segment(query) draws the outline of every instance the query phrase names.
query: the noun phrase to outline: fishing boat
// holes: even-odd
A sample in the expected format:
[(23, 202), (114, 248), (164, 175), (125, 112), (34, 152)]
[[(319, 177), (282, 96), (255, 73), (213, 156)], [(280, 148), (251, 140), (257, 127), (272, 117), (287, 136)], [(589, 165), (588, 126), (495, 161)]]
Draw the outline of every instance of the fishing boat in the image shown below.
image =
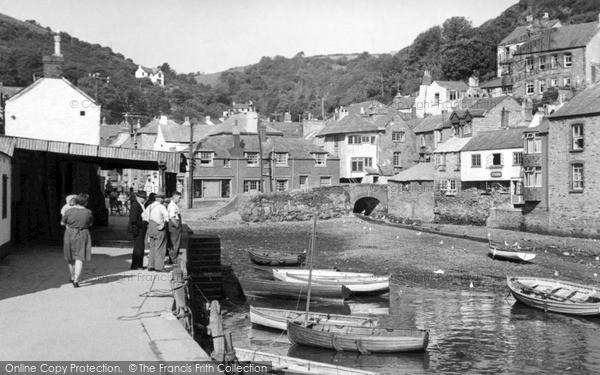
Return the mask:
[(507, 277), (507, 284), (513, 295), (517, 300), (529, 306), (547, 311), (582, 316), (587, 316), (600, 315), (600, 293), (594, 288), (590, 286), (552, 279), (532, 277)]
[(323, 324), (309, 323), (305, 325), (301, 322), (288, 321), (287, 331), (289, 340), (293, 343), (303, 345), (332, 349), (339, 351), (353, 351), (368, 354), (372, 352), (394, 352), (417, 351), (425, 350), (428, 344), (429, 336), (429, 330), (393, 329)]
[[(238, 278), (246, 296), (253, 296), (291, 298), (307, 300), (308, 289), (306, 285), (295, 283), (289, 283), (276, 280), (263, 280), (248, 278)], [(346, 287), (342, 285), (317, 285), (311, 289), (312, 296), (315, 300), (327, 302), (339, 303), (343, 303), (343, 300), (350, 297), (350, 290)]]
[(502, 246), (490, 240), (489, 243), (488, 255), (494, 259), (498, 259), (521, 262), (529, 262), (533, 260), (537, 255), (531, 252), (536, 248), (530, 247), (523, 248), (515, 246), (511, 247), (506, 245)]
[[(354, 294), (382, 294), (389, 291), (389, 276), (381, 276), (373, 275), (370, 277), (361, 277), (353, 278), (348, 276), (344, 277), (312, 275), (312, 281), (313, 285), (345, 285)], [(291, 273), (293, 274), (286, 274), (286, 281), (294, 283), (299, 283), (308, 284), (308, 277), (298, 275)]]
[(306, 252), (300, 253), (275, 251), (259, 250), (248, 250), (249, 258), (250, 256), (251, 261), (259, 265), (276, 266), (299, 266), (304, 262), (306, 258)]
[(258, 367), (268, 363), (272, 366), (272, 370), (280, 372), (299, 374), (339, 375), (378, 375), (378, 373), (364, 370), (313, 361), (274, 354), (235, 347), (235, 354), (238, 361), (256, 363)]
[[(303, 320), (307, 312), (302, 311), (266, 308), (250, 306), (250, 320), (252, 323), (276, 329), (286, 330), (288, 320)], [(310, 312), (308, 319), (310, 322), (343, 325), (349, 325), (369, 327), (374, 327), (378, 325), (378, 319), (375, 317), (357, 316), (333, 314)]]
[(379, 277), (372, 273), (344, 272), (333, 269), (314, 269), (311, 271), (308, 269), (297, 268), (293, 269), (273, 269), (272, 272), (274, 278), (282, 281), (297, 282), (296, 280), (290, 280), (290, 276), (308, 277), (310, 272), (313, 277), (333, 277), (337, 278), (360, 279), (373, 279)]

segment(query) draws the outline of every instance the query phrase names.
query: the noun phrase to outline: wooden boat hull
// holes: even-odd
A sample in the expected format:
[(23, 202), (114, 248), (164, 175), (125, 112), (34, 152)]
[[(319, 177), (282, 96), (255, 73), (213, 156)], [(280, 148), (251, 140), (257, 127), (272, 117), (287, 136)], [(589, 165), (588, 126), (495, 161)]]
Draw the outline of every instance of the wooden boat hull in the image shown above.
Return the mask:
[(306, 257), (306, 253), (296, 253), (284, 252), (270, 251), (248, 250), (249, 257), (255, 264), (271, 266), (299, 266), (305, 261)]
[[(288, 283), (276, 280), (260, 280), (249, 278), (238, 278), (246, 296), (275, 296), (285, 298), (301, 299), (306, 300), (308, 287), (306, 285), (300, 284)], [(322, 301), (331, 302), (343, 303), (343, 300), (350, 297), (350, 290), (344, 286), (315, 285), (311, 287), (311, 299)]]
[[(312, 274), (313, 277), (332, 277), (345, 279), (346, 278), (353, 279), (362, 278), (367, 279), (371, 279), (375, 277), (374, 274), (370, 273), (344, 272), (340, 272), (335, 270), (327, 269), (313, 269)], [(308, 277), (309, 273), (309, 269), (273, 269), (273, 278), (283, 281), (293, 281), (288, 279), (288, 275), (292, 275), (302, 277)]]
[[(380, 276), (374, 275), (370, 278), (360, 277), (356, 278), (346, 277), (342, 277), (313, 275), (311, 279), (312, 285), (345, 285), (353, 294), (382, 294), (389, 291), (389, 276)], [(300, 276), (290, 273), (286, 273), (286, 281), (293, 283), (302, 283), (308, 285), (309, 276)]]
[(527, 277), (507, 277), (507, 284), (513, 295), (517, 300), (531, 307), (558, 313), (582, 316), (589, 316), (600, 315), (600, 294), (593, 288), (589, 286), (563, 281), (543, 278)]
[[(265, 308), (250, 306), (250, 320), (252, 323), (276, 329), (287, 330), (287, 320), (304, 321), (306, 314), (304, 311), (289, 310)], [(352, 326), (375, 327), (378, 325), (378, 319), (374, 317), (373, 318), (361, 316), (357, 316), (333, 314), (309, 312), (309, 321), (315, 323), (321, 323)]]
[(289, 321), (287, 331), (289, 340), (293, 343), (303, 345), (333, 349), (340, 351), (354, 351), (366, 354), (372, 352), (394, 352), (417, 351), (425, 350), (428, 344), (429, 332), (425, 330), (412, 330), (340, 326), (325, 324), (311, 324), (307, 327), (303, 327), (303, 323)]
[(301, 359), (246, 349), (235, 347), (236, 356), (240, 362), (256, 362), (261, 364), (270, 363), (274, 370), (278, 370), (298, 374), (340, 375), (378, 375), (378, 373), (364, 370), (318, 362)]
[(488, 255), (494, 259), (500, 259), (519, 262), (529, 262), (533, 260), (537, 255), (533, 253), (513, 251), (501, 250), (495, 247), (491, 247), (488, 251)]

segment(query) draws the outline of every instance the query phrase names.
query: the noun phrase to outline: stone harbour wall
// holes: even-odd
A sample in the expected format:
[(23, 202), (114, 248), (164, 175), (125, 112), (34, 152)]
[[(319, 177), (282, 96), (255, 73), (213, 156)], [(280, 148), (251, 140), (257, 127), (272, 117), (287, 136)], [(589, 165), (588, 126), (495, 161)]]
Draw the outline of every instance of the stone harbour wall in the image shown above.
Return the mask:
[(286, 192), (253, 194), (242, 196), (239, 201), (241, 219), (247, 222), (282, 221), (303, 221), (310, 220), (316, 212), (320, 219), (328, 219), (346, 216), (352, 211), (349, 194), (342, 187), (334, 186), (331, 187), (320, 187), (309, 189)]
[(474, 188), (460, 191), (454, 196), (446, 196), (439, 192), (435, 192), (436, 212), (436, 221), (444, 223), (476, 225), (485, 226), (487, 220), (490, 215), (490, 209), (494, 207), (507, 207), (510, 203), (510, 195), (493, 192), (490, 195), (484, 194), (479, 190)]

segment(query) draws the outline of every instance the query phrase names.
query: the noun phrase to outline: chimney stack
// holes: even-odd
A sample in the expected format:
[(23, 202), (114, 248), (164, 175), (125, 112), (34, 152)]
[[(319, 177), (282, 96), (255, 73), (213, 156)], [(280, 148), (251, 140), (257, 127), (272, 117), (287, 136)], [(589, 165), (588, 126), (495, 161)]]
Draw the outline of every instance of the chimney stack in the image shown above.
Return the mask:
[(258, 131), (260, 142), (266, 142), (267, 139), (266, 134), (266, 125), (262, 120), (258, 125)]
[(166, 115), (163, 115), (161, 114), (159, 122), (159, 124), (163, 125), (167, 125), (168, 121), (168, 119)]
[(43, 56), (43, 65), (44, 63), (43, 72), (45, 78), (62, 78), (63, 74), (64, 57), (61, 55), (60, 48), (60, 43), (61, 41), (60, 36), (58, 31), (54, 38), (54, 54), (49, 56)]
[(429, 86), (432, 82), (432, 78), (430, 72), (427, 70), (425, 70), (423, 76), (422, 81), (422, 85), (426, 85)]
[(533, 112), (533, 105), (531, 99), (528, 97), (526, 97), (523, 102), (522, 105), (522, 113), (523, 119), (528, 123), (532, 121), (533, 115), (532, 110)]
[(509, 111), (504, 107), (502, 108), (501, 117), (501, 128), (504, 129), (508, 129), (509, 127)]

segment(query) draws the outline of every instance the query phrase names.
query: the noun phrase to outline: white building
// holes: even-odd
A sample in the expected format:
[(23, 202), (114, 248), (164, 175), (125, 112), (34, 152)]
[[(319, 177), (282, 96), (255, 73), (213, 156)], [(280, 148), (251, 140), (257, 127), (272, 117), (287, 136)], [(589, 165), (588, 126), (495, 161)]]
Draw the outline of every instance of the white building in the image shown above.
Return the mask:
[(44, 57), (44, 78), (39, 79), (7, 100), (5, 106), (5, 135), (11, 136), (54, 141), (100, 145), (100, 135), (101, 109), (94, 99), (62, 77), (63, 57), (60, 52), (60, 37), (55, 35), (55, 51), (53, 55)]
[(511, 181), (519, 181), (523, 158), (523, 128), (516, 128), (482, 132), (477, 134), (462, 148), (461, 157), (461, 177), (463, 189), (474, 187), (488, 190), (494, 188), (509, 192)]
[(0, 144), (0, 205), (0, 259), (7, 254), (11, 239), (11, 197), (12, 175), (11, 160), (13, 147), (8, 144)]
[(464, 97), (466, 97), (469, 87), (465, 82), (457, 81), (433, 81), (429, 72), (425, 71), (423, 76), (422, 83), (419, 89), (419, 93), (414, 102), (413, 107), (418, 118), (423, 118), (427, 115), (439, 115), (444, 111), (451, 112), (453, 108), (458, 107)]
[(147, 68), (139, 65), (135, 73), (135, 78), (149, 78), (153, 84), (157, 84), (164, 87), (164, 74), (159, 67), (155, 68)]

